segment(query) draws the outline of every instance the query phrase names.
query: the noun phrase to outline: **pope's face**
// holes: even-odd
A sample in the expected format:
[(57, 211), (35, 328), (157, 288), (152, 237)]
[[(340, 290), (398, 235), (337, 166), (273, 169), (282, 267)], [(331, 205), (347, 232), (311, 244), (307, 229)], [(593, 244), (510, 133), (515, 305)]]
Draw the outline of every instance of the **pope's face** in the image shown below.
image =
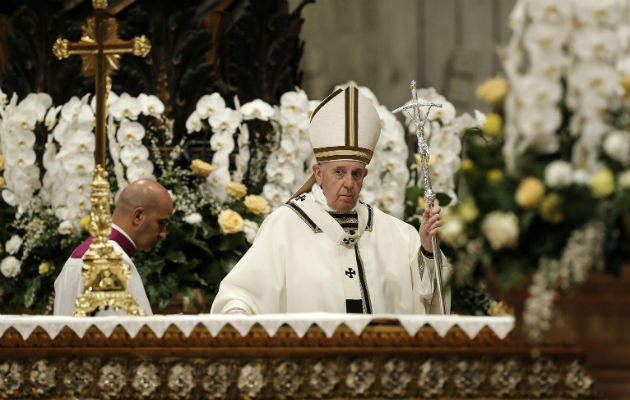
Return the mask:
[(344, 161), (332, 161), (314, 165), (313, 169), (317, 184), (321, 187), (326, 198), (328, 205), (335, 210), (341, 212), (349, 212), (354, 208), (358, 200), (363, 181), (368, 172), (364, 163), (357, 161), (342, 160)]

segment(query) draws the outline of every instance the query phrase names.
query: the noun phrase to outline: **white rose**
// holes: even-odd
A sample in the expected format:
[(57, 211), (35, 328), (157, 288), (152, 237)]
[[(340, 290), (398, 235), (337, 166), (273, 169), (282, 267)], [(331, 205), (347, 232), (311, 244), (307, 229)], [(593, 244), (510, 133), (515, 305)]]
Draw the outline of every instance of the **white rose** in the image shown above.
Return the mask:
[(12, 278), (18, 275), (21, 271), (21, 265), (20, 261), (16, 258), (12, 256), (7, 256), (9, 257), (4, 258), (0, 264), (0, 271), (4, 276), (8, 278)]
[(247, 240), (249, 244), (253, 243), (259, 228), (259, 226), (256, 222), (249, 220), (245, 219), (243, 222), (243, 230), (245, 234)]
[(19, 250), (23, 241), (18, 235), (13, 235), (5, 244), (5, 248), (7, 252), (7, 253), (12, 255), (17, 253)]
[(615, 131), (608, 134), (605, 139), (603, 144), (603, 148), (606, 154), (616, 161), (618, 161), (624, 165), (630, 165), (630, 132), (620, 131)]
[(617, 184), (619, 188), (630, 188), (630, 170), (626, 170), (621, 172), (620, 172), (617, 177)]
[(445, 220), (443, 225), (441, 229), (441, 234), (444, 241), (445, 242), (455, 247), (459, 247), (463, 246), (466, 242), (466, 238), (464, 234), (464, 226), (461, 219), (456, 217), (452, 217)]
[(482, 229), (492, 248), (496, 250), (507, 247), (515, 247), (517, 243), (519, 234), (518, 219), (514, 213), (508, 212), (495, 211), (488, 214), (484, 219), (482, 225)]
[(198, 213), (193, 213), (188, 215), (183, 218), (184, 221), (190, 224), (199, 224), (202, 220), (202, 216)]
[(571, 164), (565, 161), (558, 160), (550, 163), (546, 166), (544, 174), (545, 178), (545, 182), (549, 187), (553, 188), (564, 187), (570, 185), (572, 181), (573, 171)]

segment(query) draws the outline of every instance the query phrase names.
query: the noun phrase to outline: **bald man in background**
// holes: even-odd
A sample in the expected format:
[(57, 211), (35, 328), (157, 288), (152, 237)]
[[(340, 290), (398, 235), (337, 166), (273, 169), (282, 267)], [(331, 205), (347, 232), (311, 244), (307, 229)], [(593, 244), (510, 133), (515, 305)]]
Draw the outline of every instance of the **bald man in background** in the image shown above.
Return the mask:
[[(108, 237), (115, 250), (123, 254), (122, 262), (129, 265), (131, 272), (127, 287), (128, 291), (137, 299), (139, 307), (146, 311), (146, 315), (152, 315), (151, 308), (139, 274), (131, 258), (136, 251), (150, 251), (157, 242), (166, 238), (166, 227), (173, 211), (173, 203), (170, 195), (164, 187), (155, 181), (147, 179), (141, 179), (130, 184), (121, 192), (112, 217), (112, 231)], [(54, 310), (54, 315), (74, 315), (76, 298), (84, 291), (82, 275), (83, 258), (92, 241), (90, 237), (76, 248), (64, 266), (54, 284), (55, 289)], [(98, 311), (97, 315), (126, 314), (124, 310)]]

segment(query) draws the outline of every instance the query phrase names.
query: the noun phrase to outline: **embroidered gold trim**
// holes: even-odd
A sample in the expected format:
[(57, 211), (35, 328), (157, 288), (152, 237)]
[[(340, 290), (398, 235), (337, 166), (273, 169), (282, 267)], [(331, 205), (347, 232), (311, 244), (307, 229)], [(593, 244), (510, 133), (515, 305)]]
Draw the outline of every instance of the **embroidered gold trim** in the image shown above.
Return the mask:
[(371, 159), (371, 155), (365, 151), (345, 149), (344, 150), (320, 151), (315, 150), (315, 155), (317, 159), (328, 157), (350, 156), (356, 156), (360, 157), (369, 161)]

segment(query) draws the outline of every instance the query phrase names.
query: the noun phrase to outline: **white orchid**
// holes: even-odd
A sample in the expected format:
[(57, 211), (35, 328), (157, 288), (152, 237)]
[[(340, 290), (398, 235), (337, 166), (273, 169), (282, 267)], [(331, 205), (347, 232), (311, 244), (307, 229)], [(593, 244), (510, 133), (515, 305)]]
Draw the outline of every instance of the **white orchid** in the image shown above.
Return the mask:
[(87, 124), (92, 125), (94, 121), (94, 113), (90, 107), (86, 103), (88, 94), (84, 98), (80, 99), (76, 96), (71, 98), (68, 102), (63, 105), (60, 112), (61, 118), (67, 122), (75, 121), (80, 124)]
[(126, 175), (129, 182), (133, 182), (139, 179), (146, 178), (150, 179), (154, 179), (153, 173), (154, 169), (153, 163), (148, 160), (142, 160), (130, 164), (127, 169), (127, 173)]
[(189, 134), (195, 132), (197, 132), (201, 130), (203, 126), (202, 123), (199, 113), (195, 111), (187, 118), (186, 123), (186, 127), (187, 131)]
[(527, 28), (524, 37), (524, 46), (530, 53), (536, 55), (545, 54), (553, 54), (561, 51), (568, 38), (568, 33), (565, 27), (557, 24), (541, 23), (534, 23)]
[(58, 232), (63, 235), (68, 235), (72, 233), (73, 232), (73, 228), (72, 224), (69, 221), (65, 220), (61, 222), (58, 228)]
[(596, 1), (586, 0), (574, 0), (575, 6), (574, 4), (575, 15), (580, 23), (588, 26), (593, 25), (609, 26), (618, 24), (622, 19), (624, 15), (623, 10), (623, 2), (619, 0), (600, 0)]
[(138, 99), (131, 96), (127, 93), (122, 93), (119, 98), (112, 102), (111, 106), (109, 108), (109, 112), (116, 120), (120, 120), (124, 118), (132, 120), (136, 120), (138, 116), (142, 111), (142, 107)]
[(562, 97), (563, 91), (560, 82), (532, 74), (525, 76), (517, 81), (515, 84), (519, 100), (525, 107), (536, 107), (547, 108), (552, 107), (559, 102)]
[(161, 115), (165, 109), (164, 105), (159, 98), (153, 95), (140, 94), (137, 99), (140, 105), (141, 110), (142, 114), (146, 115), (157, 116)]
[(288, 190), (281, 187), (282, 186), (275, 185), (271, 183), (266, 183), (263, 188), (263, 196), (271, 203), (272, 207), (277, 207), (284, 203), (284, 202), (288, 200), (291, 195)]
[(45, 123), (46, 128), (50, 130), (54, 127), (57, 122), (57, 118), (60, 111), (62, 107), (61, 106), (57, 106), (55, 107), (51, 107), (46, 114), (44, 121)]
[(260, 99), (256, 99), (252, 101), (241, 106), (240, 110), (245, 120), (257, 119), (266, 121), (270, 119), (274, 114), (274, 109), (267, 103)]
[(145, 146), (136, 144), (130, 144), (123, 147), (120, 152), (120, 159), (123, 164), (128, 167), (132, 164), (140, 161), (144, 161), (149, 159), (149, 151)]
[(69, 174), (74, 174), (91, 175), (94, 168), (95, 164), (94, 156), (87, 153), (81, 154), (71, 154), (64, 157), (60, 160), (65, 171)]
[(538, 135), (545, 134), (554, 133), (562, 121), (562, 117), (560, 112), (557, 108), (533, 109), (526, 109), (524, 108), (519, 112), (517, 124), (518, 123), (519, 130), (523, 135), (531, 137)]
[(123, 120), (121, 123), (116, 136), (119, 143), (122, 146), (129, 144), (139, 144), (145, 135), (145, 130), (144, 126), (137, 122), (127, 121), (129, 120)]
[(226, 107), (225, 101), (219, 93), (214, 93), (210, 95), (205, 95), (201, 97), (198, 101), (196, 105), (196, 111), (201, 119), (206, 119), (210, 117), (216, 113), (222, 112)]
[(231, 134), (234, 133), (239, 126), (242, 120), (241, 113), (230, 108), (225, 107), (222, 111), (218, 111), (212, 114), (209, 118), (209, 122), (214, 132), (227, 132)]
[(567, 23), (572, 17), (572, 5), (570, 1), (562, 0), (538, 0), (528, 2), (527, 5), (528, 12), (534, 21), (539, 22), (545, 22), (553, 24), (558, 23)]
[(572, 42), (572, 46), (575, 55), (582, 59), (599, 59), (606, 62), (614, 60), (619, 51), (619, 43), (615, 32), (609, 29), (594, 27), (588, 27), (578, 31), (573, 35)]
[(303, 90), (297, 90), (284, 93), (280, 99), (280, 107), (282, 113), (292, 113), (302, 115), (307, 115), (309, 110), (309, 105), (308, 98), (306, 94)]
[(24, 167), (35, 164), (36, 157), (35, 152), (30, 148), (17, 148), (12, 151), (5, 154), (5, 163), (13, 165), (17, 167)]
[(615, 68), (605, 63), (597, 61), (591, 61), (580, 63), (569, 72), (569, 82), (572, 90), (577, 90), (580, 95), (585, 98), (594, 95), (609, 96), (617, 93), (620, 89), (619, 85), (618, 76)]
[(210, 140), (211, 149), (214, 151), (221, 151), (228, 154), (234, 150), (235, 146), (233, 135), (230, 131), (220, 131), (214, 134), (213, 134)]

